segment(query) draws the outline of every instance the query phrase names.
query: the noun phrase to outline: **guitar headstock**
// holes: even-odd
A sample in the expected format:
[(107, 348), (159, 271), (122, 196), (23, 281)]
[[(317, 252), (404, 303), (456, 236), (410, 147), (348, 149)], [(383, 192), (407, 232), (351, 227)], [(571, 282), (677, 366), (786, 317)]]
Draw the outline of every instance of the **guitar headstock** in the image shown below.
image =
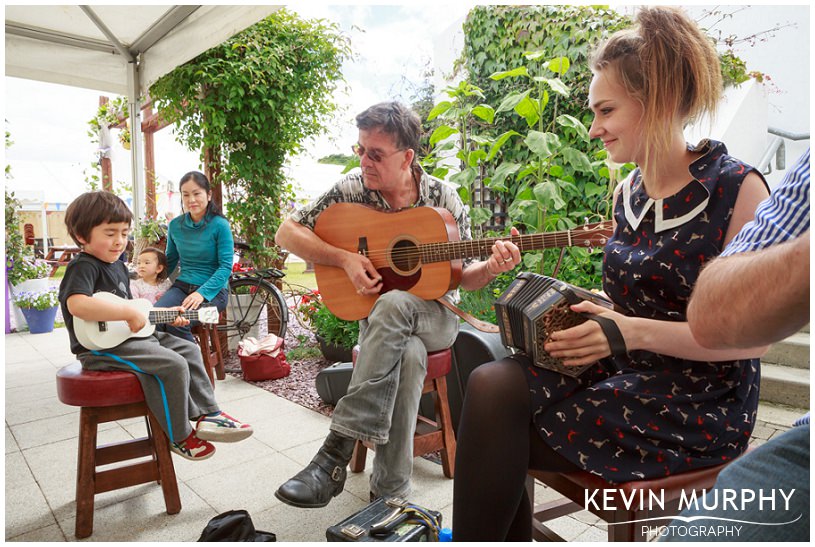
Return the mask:
[(198, 319), (201, 323), (210, 324), (217, 324), (219, 321), (219, 313), (217, 308), (213, 306), (202, 308), (198, 308)]
[(573, 246), (592, 247), (600, 247), (604, 246), (613, 234), (612, 223), (610, 220), (596, 223), (582, 225), (570, 231)]

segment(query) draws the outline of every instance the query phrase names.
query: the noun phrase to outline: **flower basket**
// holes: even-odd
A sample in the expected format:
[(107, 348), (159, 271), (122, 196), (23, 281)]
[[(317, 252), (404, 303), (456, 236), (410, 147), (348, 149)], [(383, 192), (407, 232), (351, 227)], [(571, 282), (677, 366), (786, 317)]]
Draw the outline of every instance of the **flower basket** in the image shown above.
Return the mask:
[(33, 334), (48, 333), (53, 331), (57, 310), (57, 306), (52, 307), (44, 310), (40, 310), (32, 308), (20, 308), (29, 326), (29, 332)]

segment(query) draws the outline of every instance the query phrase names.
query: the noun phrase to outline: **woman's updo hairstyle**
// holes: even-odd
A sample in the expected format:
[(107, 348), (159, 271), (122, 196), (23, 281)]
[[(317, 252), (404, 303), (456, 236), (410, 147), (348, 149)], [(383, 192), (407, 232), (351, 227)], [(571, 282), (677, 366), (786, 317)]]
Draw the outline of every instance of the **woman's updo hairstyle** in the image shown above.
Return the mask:
[(645, 157), (647, 162), (658, 161), (667, 151), (672, 136), (664, 128), (678, 116), (684, 126), (707, 112), (713, 116), (722, 93), (722, 80), (719, 59), (713, 43), (685, 13), (677, 8), (658, 6), (642, 8), (637, 14), (635, 26), (615, 33), (595, 51), (589, 64), (594, 73), (612, 69), (629, 94), (641, 103), (644, 110), (642, 127), (645, 139)]

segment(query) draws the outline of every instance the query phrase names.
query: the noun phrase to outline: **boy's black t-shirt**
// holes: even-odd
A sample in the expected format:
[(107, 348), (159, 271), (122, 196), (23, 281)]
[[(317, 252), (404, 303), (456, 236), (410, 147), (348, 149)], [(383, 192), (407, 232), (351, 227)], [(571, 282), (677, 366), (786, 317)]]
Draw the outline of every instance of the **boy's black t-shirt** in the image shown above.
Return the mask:
[(67, 309), (67, 300), (71, 295), (80, 294), (91, 296), (99, 292), (109, 292), (126, 299), (131, 299), (128, 271), (124, 262), (118, 260), (113, 263), (107, 263), (91, 255), (81, 251), (68, 265), (59, 288), (59, 299), (64, 320), (69, 334), (72, 352), (77, 355), (89, 350), (78, 342), (74, 332), (73, 317)]

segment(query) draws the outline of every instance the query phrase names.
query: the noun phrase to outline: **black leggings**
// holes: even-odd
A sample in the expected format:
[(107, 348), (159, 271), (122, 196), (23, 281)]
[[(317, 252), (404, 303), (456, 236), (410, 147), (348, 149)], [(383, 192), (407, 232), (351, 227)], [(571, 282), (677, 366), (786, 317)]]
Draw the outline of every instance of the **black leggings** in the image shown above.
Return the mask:
[(564, 472), (578, 470), (576, 466), (552, 450), (542, 439), (532, 423), (529, 389), (522, 366), (511, 358), (478, 366), (470, 375), (458, 429), (454, 489), (453, 526), (454, 541), (531, 541), (531, 503), (524, 488), (528, 468), (553, 472)]

